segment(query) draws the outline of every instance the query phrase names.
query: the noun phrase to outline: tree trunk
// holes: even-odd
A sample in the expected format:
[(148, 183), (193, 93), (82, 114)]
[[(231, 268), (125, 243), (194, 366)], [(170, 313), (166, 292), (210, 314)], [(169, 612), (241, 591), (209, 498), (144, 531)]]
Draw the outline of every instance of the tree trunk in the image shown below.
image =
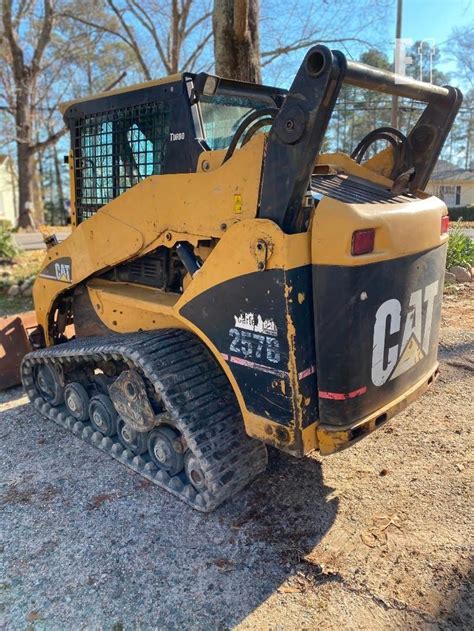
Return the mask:
[(214, 0), (213, 21), (215, 63), (217, 75), (234, 79), (256, 83), (261, 83), (260, 55), (259, 44), (259, 0)]
[(172, 7), (171, 24), (170, 33), (170, 66), (169, 70), (171, 74), (179, 73), (179, 34), (180, 14), (177, 0), (172, 0)]
[(34, 199), (33, 182), (35, 167), (35, 161), (34, 156), (28, 145), (18, 142), (17, 145), (18, 167), (19, 206), (19, 226), (22, 228), (34, 228)]
[(56, 186), (58, 202), (58, 214), (62, 225), (63, 221), (66, 226), (66, 214), (65, 203), (62, 180), (61, 173), (61, 169), (60, 162), (58, 154), (57, 145), (54, 145), (53, 152), (55, 172)]
[(36, 228), (45, 223), (44, 213), (43, 186), (43, 175), (41, 166), (41, 152), (34, 153), (33, 179), (32, 183), (33, 189), (33, 203), (34, 209), (33, 213), (35, 226)]
[[(34, 194), (33, 179), (35, 174), (36, 164), (34, 153), (32, 150), (32, 119), (29, 104), (29, 96), (27, 90), (23, 84), (24, 89), (20, 89), (17, 93), (15, 118), (16, 123), (19, 199), (19, 227), (24, 228), (34, 228)], [(23, 83), (26, 84), (26, 76)]]

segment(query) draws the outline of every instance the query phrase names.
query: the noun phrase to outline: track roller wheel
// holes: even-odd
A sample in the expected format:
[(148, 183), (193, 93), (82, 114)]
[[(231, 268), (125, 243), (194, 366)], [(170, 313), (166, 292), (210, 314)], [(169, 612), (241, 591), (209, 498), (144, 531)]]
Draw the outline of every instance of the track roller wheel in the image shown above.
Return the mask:
[(200, 465), (198, 460), (189, 449), (184, 456), (184, 469), (189, 481), (195, 489), (199, 492), (206, 491), (207, 485), (204, 473)]
[(39, 366), (35, 373), (35, 383), (41, 397), (53, 406), (57, 406), (64, 402), (64, 390), (58, 373), (51, 366), (43, 364)]
[(179, 432), (170, 427), (164, 426), (154, 430), (149, 434), (148, 441), (148, 450), (151, 458), (158, 468), (163, 469), (171, 476), (175, 475), (183, 469), (184, 463), (183, 447)]
[(71, 382), (64, 388), (64, 400), (68, 410), (77, 420), (84, 421), (89, 418), (89, 396), (85, 388), (78, 382)]
[(138, 432), (125, 423), (124, 419), (118, 418), (117, 425), (117, 431), (118, 437), (123, 447), (129, 450), (136, 455), (140, 455), (146, 452), (148, 448), (147, 433), (145, 432)]
[(103, 374), (98, 374), (93, 376), (92, 380), (94, 384), (96, 392), (108, 396), (108, 386), (111, 384), (112, 380)]
[(118, 415), (110, 398), (102, 393), (91, 398), (89, 404), (89, 416), (91, 424), (94, 428), (105, 436), (111, 437), (117, 433), (117, 423)]

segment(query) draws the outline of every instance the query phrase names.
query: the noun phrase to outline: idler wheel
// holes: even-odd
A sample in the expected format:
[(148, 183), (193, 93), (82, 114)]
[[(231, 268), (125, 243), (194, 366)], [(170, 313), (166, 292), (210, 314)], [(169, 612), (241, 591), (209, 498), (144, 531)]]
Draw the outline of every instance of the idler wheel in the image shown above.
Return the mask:
[(39, 393), (42, 398), (53, 406), (57, 406), (64, 402), (64, 390), (60, 376), (54, 368), (48, 365), (42, 364), (37, 369), (35, 373), (35, 384)]
[(85, 388), (78, 382), (71, 382), (64, 388), (64, 400), (67, 408), (70, 414), (80, 421), (86, 421), (89, 417), (89, 396)]
[(129, 426), (123, 419), (119, 418), (117, 424), (117, 431), (118, 437), (123, 447), (129, 450), (136, 455), (140, 455), (146, 452), (148, 447), (147, 440), (147, 432), (138, 432)]
[(94, 428), (105, 436), (111, 437), (117, 433), (117, 423), (118, 415), (110, 398), (104, 394), (100, 394), (90, 398), (89, 409), (89, 416), (91, 424)]
[(198, 460), (189, 449), (184, 456), (184, 469), (189, 481), (195, 489), (199, 492), (206, 491), (207, 485), (204, 473), (200, 465)]
[(170, 476), (176, 475), (183, 469), (184, 461), (183, 447), (179, 432), (170, 427), (163, 426), (154, 430), (149, 434), (148, 443), (148, 450), (151, 458), (158, 468), (166, 470)]

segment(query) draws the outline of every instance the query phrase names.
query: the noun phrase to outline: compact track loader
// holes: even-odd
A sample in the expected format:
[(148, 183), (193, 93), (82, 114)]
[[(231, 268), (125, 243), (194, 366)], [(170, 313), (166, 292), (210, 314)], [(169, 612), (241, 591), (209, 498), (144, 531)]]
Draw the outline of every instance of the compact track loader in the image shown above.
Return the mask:
[[(44, 264), (33, 288), (38, 327), (30, 338), (34, 349), (22, 360), (22, 382), (31, 401), (40, 413), (201, 511), (210, 511), (249, 482), (267, 466), (266, 444), (300, 457), (316, 449), (326, 455), (349, 446), (386, 422), (425, 390), (438, 374), (437, 352), (447, 235), (447, 211), (443, 202), (423, 192), (463, 97), (457, 89), (426, 84), (346, 60), (342, 53), (318, 45), (309, 50), (289, 91), (228, 80), (207, 74), (185, 73), (71, 102), (62, 110), (71, 134), (70, 168), (73, 234), (60, 244), (50, 240)], [(426, 105), (407, 136), (390, 126), (371, 131), (349, 155), (321, 153), (325, 132), (343, 83), (414, 99)], [(368, 159), (368, 149), (378, 140), (389, 145)]]

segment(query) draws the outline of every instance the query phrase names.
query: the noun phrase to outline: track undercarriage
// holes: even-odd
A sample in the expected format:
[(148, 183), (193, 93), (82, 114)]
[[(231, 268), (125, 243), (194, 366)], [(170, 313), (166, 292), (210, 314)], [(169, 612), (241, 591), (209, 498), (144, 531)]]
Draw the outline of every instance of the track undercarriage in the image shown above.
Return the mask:
[[(205, 512), (212, 510), (247, 484), (267, 466), (266, 446), (246, 435), (240, 412), (233, 392), (224, 374), (200, 341), (184, 330), (162, 330), (158, 332), (116, 335), (98, 338), (81, 339), (28, 354), (22, 363), (22, 380), (30, 400), (43, 415), (129, 467), (142, 476), (178, 497), (195, 509)], [(144, 425), (138, 426), (134, 418)]]

